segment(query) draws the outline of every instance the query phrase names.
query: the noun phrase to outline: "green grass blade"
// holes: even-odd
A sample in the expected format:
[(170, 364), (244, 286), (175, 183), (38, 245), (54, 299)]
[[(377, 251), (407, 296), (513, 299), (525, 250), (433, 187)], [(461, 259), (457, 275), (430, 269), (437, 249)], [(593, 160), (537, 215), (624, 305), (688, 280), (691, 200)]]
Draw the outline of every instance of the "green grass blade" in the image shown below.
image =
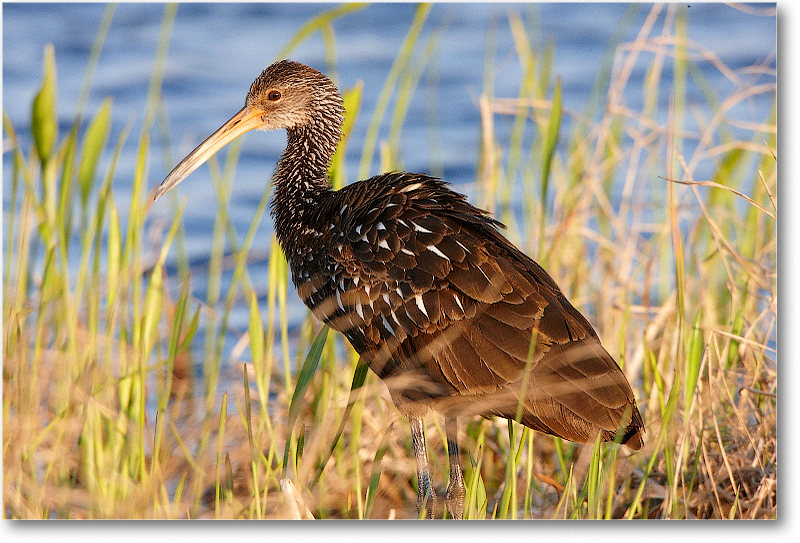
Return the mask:
[(42, 84), (34, 99), (32, 107), (32, 118), (31, 129), (36, 151), (44, 170), (54, 148), (58, 135), (58, 121), (56, 109), (56, 76), (55, 53), (52, 45), (48, 44), (45, 49), (45, 55), (43, 72), (44, 76)]
[(223, 454), (225, 432), (227, 413), (227, 393), (223, 393), (220, 411), (218, 434), (215, 483), (215, 499), (214, 503), (215, 511), (215, 518), (220, 518), (221, 481), (223, 465)]
[(250, 456), (250, 460), (253, 489), (254, 504), (257, 518), (261, 520), (261, 509), (259, 487), (259, 481), (257, 465), (258, 465), (258, 454), (255, 447), (252, 425), (251, 400), (247, 368), (247, 364), (243, 364), (243, 371), (244, 396), (245, 412), (245, 418)]
[(345, 116), (342, 128), (343, 136), (337, 148), (332, 160), (329, 174), (332, 187), (335, 191), (347, 184), (345, 161), (348, 141), (359, 112), (362, 98), (363, 85), (360, 81), (356, 86), (343, 94), (343, 102), (345, 110)]
[(702, 309), (699, 309), (693, 322), (686, 351), (684, 377), (684, 419), (688, 421), (698, 379), (704, 348), (704, 343), (703, 334), (701, 326), (702, 320)]
[(81, 117), (88, 101), (91, 89), (91, 84), (93, 76), (109, 30), (113, 19), (113, 15), (117, 4), (111, 3), (106, 6), (104, 11), (100, 26), (97, 32), (93, 43), (89, 60), (84, 74), (84, 78), (78, 102), (77, 111), (77, 118)]
[(334, 20), (342, 16), (365, 8), (369, 4), (359, 3), (346, 3), (312, 18), (300, 28), (285, 46), (280, 51), (275, 58), (276, 61), (288, 58), (289, 54), (301, 43), (316, 31), (320, 31), (327, 26)]
[(431, 4), (419, 4), (410, 28), (400, 48), (398, 55), (391, 68), (381, 91), (367, 131), (359, 168), (359, 179), (368, 177), (377, 144), (379, 128), (388, 105), (389, 99), (403, 71), (407, 68), (411, 54), (419, 38), (420, 33), (431, 8)]
[(288, 475), (288, 461), (292, 434), (303, 398), (305, 392), (319, 364), (321, 353), (328, 335), (329, 329), (327, 326), (323, 326), (313, 343), (311, 348), (300, 371), (290, 404), (288, 415), (286, 441), (283, 460), (284, 476)]
[(540, 187), (541, 185), (541, 196), (543, 203), (547, 195), (548, 185), (551, 174), (552, 163), (558, 141), (562, 117), (562, 91), (561, 78), (559, 77), (556, 82), (552, 100), (552, 104), (546, 127), (545, 136), (542, 143), (542, 165)]
[(478, 460), (474, 463), (469, 480), (468, 490), (464, 518), (467, 519), (473, 519), (482, 520), (486, 518), (486, 510), (488, 503), (488, 498), (485, 484), (481, 475), (481, 467), (483, 459), (483, 450), (481, 446), (478, 449)]
[(261, 315), (259, 310), (257, 294), (252, 290), (250, 298), (250, 310), (249, 325), (248, 329), (249, 333), (249, 343), (254, 369), (260, 369), (264, 356), (264, 333)]
[(381, 461), (388, 447), (388, 440), (393, 426), (393, 422), (387, 429), (376, 451), (373, 461), (373, 465), (366, 497), (363, 517), (368, 520), (374, 502), (381, 473)]
[(348, 402), (328, 453), (325, 457), (321, 457), (315, 476), (309, 486), (310, 490), (317, 484), (328, 461), (335, 449), (344, 430), (354, 405), (357, 400), (368, 373), (368, 366), (360, 357), (355, 369), (350, 391)]
[(546, 207), (547, 195), (553, 160), (558, 142), (562, 116), (562, 102), (561, 77), (556, 80), (555, 88), (553, 93), (552, 104), (545, 131), (544, 137), (542, 141), (542, 165), (540, 182), (541, 192), (540, 196), (541, 200), (542, 211), (540, 214), (540, 234), (539, 239), (540, 243), (539, 254), (544, 254), (544, 249), (546, 242), (545, 232), (546, 220), (549, 215), (546, 211)]
[(64, 254), (68, 254), (71, 245), (67, 242), (72, 231), (73, 191), (73, 174), (78, 136), (78, 127), (76, 123), (65, 139), (58, 154), (57, 160), (61, 167), (61, 181), (58, 188), (59, 193), (57, 215), (58, 235), (62, 241)]
[[(178, 301), (176, 305), (168, 346), (168, 351), (166, 379), (163, 396), (159, 404), (159, 411), (164, 412), (167, 408), (171, 393), (174, 366), (176, 358), (180, 350), (180, 338), (186, 313), (189, 295), (189, 281), (184, 281)], [(190, 341), (193, 334), (185, 333), (184, 342)]]
[(601, 484), (601, 471), (600, 466), (601, 444), (602, 440), (599, 433), (596, 439), (595, 439), (589, 464), (589, 469), (586, 478), (586, 486), (585, 490), (587, 495), (588, 509), (588, 519), (594, 519), (601, 518), (600, 513), (601, 508), (600, 495), (602, 491)]
[(93, 186), (97, 165), (100, 157), (106, 146), (110, 132), (111, 118), (111, 108), (112, 102), (111, 98), (106, 98), (88, 128), (84, 138), (78, 170), (78, 182), (80, 190), (82, 209), (86, 208), (87, 202)]

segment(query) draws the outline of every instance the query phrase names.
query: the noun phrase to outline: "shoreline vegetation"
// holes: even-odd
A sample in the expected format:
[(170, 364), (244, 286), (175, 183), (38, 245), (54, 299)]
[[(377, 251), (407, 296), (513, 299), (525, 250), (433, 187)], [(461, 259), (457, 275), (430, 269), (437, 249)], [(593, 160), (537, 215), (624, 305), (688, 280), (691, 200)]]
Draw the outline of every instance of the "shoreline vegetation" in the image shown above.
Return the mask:
[[(4, 111), (5, 161), (13, 161), (9, 200), (4, 207), (3, 378), (3, 518), (137, 519), (142, 518), (415, 518), (416, 476), (409, 429), (376, 376), (368, 372), (345, 341), (307, 315), (297, 338), (289, 338), (287, 310), (288, 269), (276, 240), (255, 239), (256, 227), (264, 220), (269, 194), (264, 194), (245, 237), (236, 235), (227, 211), (238, 147), (210, 168), (220, 203), (211, 234), (207, 298), (194, 298), (184, 246), (184, 204), (174, 197), (169, 225), (147, 221), (157, 181), (147, 177), (150, 141), (161, 135), (160, 85), (176, 6), (167, 6), (140, 132), (130, 123), (115, 142), (109, 135), (114, 108), (110, 97), (94, 112), (80, 106), (70, 131), (59, 133), (56, 112), (56, 51), (44, 50), (42, 86), (32, 101), (31, 149), (24, 149)], [(516, 97), (479, 96), (482, 136), (473, 200), (507, 225), (506, 235), (548, 270), (575, 306), (584, 312), (630, 380), (646, 425), (645, 447), (637, 452), (602, 443), (579, 445), (542, 435), (500, 418), (463, 421), (460, 438), (466, 487), (465, 518), (548, 519), (645, 518), (777, 519), (777, 82), (770, 63), (732, 71), (716, 55), (687, 40), (683, 7), (653, 6), (635, 41), (614, 43), (584, 112), (561, 108), (561, 83), (550, 70), (555, 49), (533, 49), (522, 20), (512, 12), (503, 22), (514, 36), (516, 60), (527, 74)], [(438, 38), (420, 38), (430, 7), (421, 4), (382, 89), (345, 88), (345, 133), (330, 174), (335, 188), (347, 183), (343, 153), (361, 153), (361, 179), (377, 154), (383, 171), (400, 168), (398, 149), (403, 121)], [(333, 21), (360, 7), (346, 3), (310, 20), (278, 56), (286, 56), (309, 35), (321, 32), (330, 69), (336, 63)], [(130, 202), (120, 203), (112, 189), (120, 148), (133, 137), (140, 145)], [(425, 419), (434, 481), (448, 480), (443, 421), (432, 413)], [(249, 308), (250, 326), (233, 349), (235, 360), (222, 359), (228, 319), (234, 306)], [(625, 103), (625, 92), (635, 63), (647, 63), (644, 106), (638, 112)], [(729, 112), (755, 96), (766, 96), (773, 106), (761, 122), (741, 121)], [(696, 66), (708, 62), (733, 83), (728, 94), (716, 95)], [(248, 256), (256, 245), (268, 247), (268, 278), (250, 276)], [(346, 138), (357, 114), (371, 116), (366, 142)], [(99, 55), (114, 14), (110, 5), (98, 31), (92, 57)], [(381, 92), (375, 112), (360, 110), (362, 92)], [(655, 104), (669, 98), (669, 118), (659, 119)], [(686, 98), (696, 89), (712, 116)], [(486, 80), (491, 82), (493, 52), (487, 43)], [(390, 122), (389, 139), (378, 141), (378, 126)], [(166, 271), (168, 252), (177, 254), (177, 271)], [(92, 59), (83, 82), (86, 96), (92, 81)], [(239, 372), (220, 395), (219, 384)], [(510, 129), (507, 145), (496, 135)]]

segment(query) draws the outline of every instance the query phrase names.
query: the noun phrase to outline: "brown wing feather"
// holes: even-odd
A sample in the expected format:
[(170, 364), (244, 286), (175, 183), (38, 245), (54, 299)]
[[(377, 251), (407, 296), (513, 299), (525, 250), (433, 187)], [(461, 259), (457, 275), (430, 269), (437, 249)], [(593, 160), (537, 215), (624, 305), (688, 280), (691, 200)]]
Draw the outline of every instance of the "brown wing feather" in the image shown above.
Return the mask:
[(376, 373), (385, 380), (398, 407), (411, 413), (421, 404), (452, 412), (515, 417), (521, 403), (523, 424), (540, 431), (585, 443), (600, 431), (605, 439), (612, 439), (620, 426), (625, 426), (625, 442), (634, 447), (641, 446), (642, 421), (626, 377), (601, 345), (589, 322), (567, 301), (554, 281), (539, 265), (510, 244), (497, 230), (498, 223), (438, 180), (416, 174), (388, 174), (340, 190), (341, 202), (331, 205), (349, 205), (347, 214), (321, 209), (328, 216), (344, 216), (330, 245), (335, 248), (316, 272), (295, 280), (302, 298), (323, 321), (343, 332)]

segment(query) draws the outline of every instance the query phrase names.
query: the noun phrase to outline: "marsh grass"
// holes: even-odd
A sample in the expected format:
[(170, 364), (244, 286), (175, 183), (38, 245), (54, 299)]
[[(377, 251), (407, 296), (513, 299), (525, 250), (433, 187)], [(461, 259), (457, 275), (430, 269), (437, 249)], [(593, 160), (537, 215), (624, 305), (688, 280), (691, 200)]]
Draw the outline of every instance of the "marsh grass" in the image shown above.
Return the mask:
[[(45, 51), (42, 85), (32, 104), (32, 149), (22, 149), (8, 117), (2, 119), (13, 170), (5, 220), (3, 322), (3, 514), (10, 518), (414, 518), (416, 479), (408, 425), (391, 404), (387, 391), (337, 334), (329, 333), (308, 315), (291, 356), (287, 312), (288, 269), (275, 239), (270, 240), (266, 293), (255, 290), (266, 278), (250, 278), (248, 258), (268, 201), (265, 193), (245, 238), (238, 239), (226, 210), (238, 148), (210, 166), (220, 203), (212, 234), (207, 300), (190, 297), (191, 274), (183, 256), (182, 205), (174, 198), (175, 211), (155, 251), (145, 243), (154, 180), (146, 178), (149, 143), (159, 115), (159, 87), (174, 9), (167, 8), (142, 130), (126, 225), (112, 184), (121, 147), (133, 134), (129, 125), (115, 142), (109, 140), (112, 101), (86, 116), (81, 109), (70, 132), (59, 135), (56, 120), (56, 57), (51, 47)], [(766, 63), (735, 72), (686, 38), (684, 12), (675, 5), (653, 7), (634, 41), (612, 43), (585, 113), (563, 108), (560, 83), (551, 76), (554, 50), (535, 50), (519, 16), (507, 20), (526, 77), (516, 98), (481, 95), (482, 146), (476, 181), (478, 204), (493, 210), (509, 225), (508, 236), (548, 269), (575, 305), (585, 312), (631, 381), (647, 427), (645, 448), (634, 454), (609, 444), (576, 445), (533, 432), (507, 420), (469, 420), (460, 428), (468, 518), (777, 518), (776, 440), (777, 199), (775, 73)], [(406, 110), (438, 38), (419, 43), (429, 8), (421, 5), (383, 88), (362, 150), (361, 177), (368, 175), (376, 149), (386, 170), (400, 167), (397, 148)], [(249, 328), (234, 348), (233, 366), (242, 372), (218, 393), (226, 364), (222, 354), (231, 311), (237, 305), (249, 308)], [(442, 421), (432, 414), (426, 420), (435, 482), (447, 481), (447, 459)], [(284, 53), (311, 33), (322, 32), (331, 64), (335, 61), (332, 20), (358, 7), (338, 8), (309, 22)], [(736, 120), (735, 107), (764, 96), (773, 106), (759, 124)], [(630, 79), (637, 62), (647, 65), (643, 106), (635, 111), (628, 103)], [(730, 91), (718, 96), (700, 76), (699, 62), (709, 62), (730, 81)], [(344, 139), (331, 172), (335, 187), (346, 183), (342, 153), (362, 145)], [(346, 91), (347, 128), (360, 112), (360, 86)], [(390, 141), (378, 143), (377, 134), (394, 95)], [(178, 251), (178, 274), (169, 275), (163, 263), (170, 249)], [(109, 8), (94, 48), (99, 53), (114, 9)], [(703, 108), (687, 100), (688, 89), (700, 88)], [(658, 118), (656, 103), (669, 99), (669, 119)], [(97, 171), (102, 156), (111, 156), (106, 172)], [(194, 363), (202, 365), (202, 377), (193, 377)], [(487, 43), (487, 70), (495, 53)]]

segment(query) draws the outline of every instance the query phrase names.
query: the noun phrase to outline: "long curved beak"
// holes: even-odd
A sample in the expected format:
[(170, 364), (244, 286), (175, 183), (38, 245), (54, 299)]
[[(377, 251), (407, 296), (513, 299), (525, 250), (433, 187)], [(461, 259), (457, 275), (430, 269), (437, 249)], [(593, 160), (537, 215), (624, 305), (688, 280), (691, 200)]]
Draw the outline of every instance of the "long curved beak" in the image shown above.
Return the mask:
[(162, 195), (177, 185), (191, 173), (205, 162), (220, 149), (239, 136), (250, 130), (257, 128), (263, 124), (262, 117), (265, 111), (245, 106), (184, 158), (165, 178), (155, 193), (154, 200), (156, 200)]

